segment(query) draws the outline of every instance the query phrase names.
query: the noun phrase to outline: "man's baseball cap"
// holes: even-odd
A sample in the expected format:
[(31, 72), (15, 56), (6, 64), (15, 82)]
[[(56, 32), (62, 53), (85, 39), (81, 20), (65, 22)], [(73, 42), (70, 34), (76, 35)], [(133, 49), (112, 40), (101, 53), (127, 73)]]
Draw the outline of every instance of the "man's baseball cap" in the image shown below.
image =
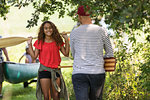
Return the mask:
[[(81, 6), (79, 6), (77, 13), (78, 15), (83, 16), (90, 16), (90, 14), (88, 12), (90, 8), (89, 8), (87, 5), (85, 9), (83, 5)], [(85, 10), (86, 8), (86, 12)]]

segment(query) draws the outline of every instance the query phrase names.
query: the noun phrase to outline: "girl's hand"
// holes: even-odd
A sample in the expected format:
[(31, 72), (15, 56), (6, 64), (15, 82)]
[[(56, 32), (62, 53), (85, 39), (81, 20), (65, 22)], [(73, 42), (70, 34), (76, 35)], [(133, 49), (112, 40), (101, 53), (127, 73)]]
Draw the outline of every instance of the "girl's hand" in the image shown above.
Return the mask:
[(66, 40), (68, 40), (68, 36), (67, 36), (66, 32), (62, 32), (62, 37)]
[(66, 40), (68, 40), (68, 38), (67, 34), (63, 34), (62, 37)]
[(32, 44), (32, 39), (34, 39), (30, 36), (29, 38), (28, 36), (29, 40), (27, 41), (28, 45)]

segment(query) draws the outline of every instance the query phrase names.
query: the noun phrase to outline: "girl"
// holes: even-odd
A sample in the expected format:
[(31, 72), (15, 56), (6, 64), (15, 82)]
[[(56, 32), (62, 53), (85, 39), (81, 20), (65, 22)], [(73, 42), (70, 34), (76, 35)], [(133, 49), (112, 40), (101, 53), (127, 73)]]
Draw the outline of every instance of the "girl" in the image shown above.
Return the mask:
[(65, 43), (63, 43), (63, 41), (59, 33), (57, 28), (53, 23), (49, 21), (45, 21), (41, 26), (38, 35), (38, 40), (36, 40), (34, 44), (35, 50), (33, 50), (32, 45), (32, 37), (28, 37), (30, 38), (27, 42), (29, 46), (29, 48), (30, 54), (34, 61), (39, 55), (40, 66), (38, 76), (37, 86), (36, 95), (38, 100), (42, 100), (42, 96), (41, 94), (42, 92), (44, 96), (44, 100), (48, 100), (50, 99), (50, 95), (49, 93), (50, 89), (52, 91), (51, 95), (52, 95), (53, 100), (60, 100), (60, 93), (58, 92), (63, 92), (63, 94), (66, 100), (68, 100), (68, 96), (67, 94), (66, 87), (63, 80), (60, 69), (58, 67), (60, 64), (61, 60), (59, 50), (60, 50), (63, 55), (67, 57), (69, 56), (69, 44), (68, 37), (67, 35), (63, 35), (61, 36), (65, 39)]
[(29, 53), (29, 48), (30, 47), (26, 46), (25, 51), (26, 51), (21, 57), (19, 60), (19, 64), (21, 60), (25, 55), (26, 59), (25, 57), (25, 63), (35, 63), (37, 61), (34, 60), (33, 62), (32, 58)]
[[(31, 55), (29, 53), (29, 49), (28, 44), (25, 49), (26, 52), (23, 54), (19, 60), (19, 64), (20, 62), (25, 55), (26, 59), (25, 57), (25, 63), (35, 63), (37, 61), (34, 60), (33, 62)], [(28, 81), (27, 81), (23, 83), (24, 87), (24, 88), (28, 87)], [(33, 80), (31, 81), (35, 81), (37, 80)]]

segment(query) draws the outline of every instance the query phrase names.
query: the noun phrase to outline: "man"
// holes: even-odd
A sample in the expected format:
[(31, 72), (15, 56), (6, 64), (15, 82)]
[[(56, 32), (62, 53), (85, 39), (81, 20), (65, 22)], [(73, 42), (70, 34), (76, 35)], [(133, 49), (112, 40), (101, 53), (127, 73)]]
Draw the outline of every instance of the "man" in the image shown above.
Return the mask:
[[(2, 64), (3, 60), (2, 51), (3, 51), (5, 56), (8, 62), (9, 60), (8, 54), (6, 48), (0, 48), (0, 98), (2, 98), (2, 83), (4, 80), (3, 71)], [(1, 35), (0, 37), (1, 39)]]
[[(83, 6), (79, 6), (77, 14), (78, 14), (78, 18), (81, 24), (80, 26), (72, 31), (70, 35), (70, 43), (71, 47), (72, 55), (74, 59), (73, 69), (72, 78), (73, 86), (76, 98), (76, 100), (102, 100), (102, 95), (105, 79), (104, 61), (104, 57), (113, 57), (113, 52), (112, 47), (110, 42), (109, 37), (105, 30), (101, 27), (97, 25), (92, 24), (92, 21), (90, 17), (90, 13), (88, 11), (91, 9), (87, 6), (85, 7)], [(103, 48), (105, 51), (105, 56), (103, 56)], [(87, 10), (87, 11), (85, 10), (86, 8)]]

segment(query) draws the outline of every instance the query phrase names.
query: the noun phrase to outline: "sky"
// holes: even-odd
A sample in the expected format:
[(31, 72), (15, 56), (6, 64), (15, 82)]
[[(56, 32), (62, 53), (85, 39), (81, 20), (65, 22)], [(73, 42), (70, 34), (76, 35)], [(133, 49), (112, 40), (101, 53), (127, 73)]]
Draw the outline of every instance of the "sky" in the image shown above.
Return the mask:
[[(30, 29), (26, 28), (27, 24), (27, 20), (30, 20), (33, 12), (34, 12), (34, 8), (33, 10), (32, 6), (27, 6), (29, 7), (22, 7), (21, 9), (15, 8), (17, 7), (12, 7), (11, 6), (10, 11), (7, 15), (7, 20), (2, 20), (4, 19), (0, 18), (0, 35), (4, 36), (2, 37), (13, 36), (24, 36), (37, 35), (38, 30), (42, 22), (39, 19), (38, 26), (36, 26)], [(76, 23), (77, 22), (75, 22), (70, 18), (72, 17), (66, 16), (64, 18), (60, 18), (59, 20), (58, 15), (58, 13), (57, 13), (51, 16), (50, 17), (50, 21), (52, 21), (57, 27), (59, 31), (59, 32), (66, 31), (66, 32), (71, 31), (73, 27)], [(42, 15), (39, 16), (42, 17)]]

